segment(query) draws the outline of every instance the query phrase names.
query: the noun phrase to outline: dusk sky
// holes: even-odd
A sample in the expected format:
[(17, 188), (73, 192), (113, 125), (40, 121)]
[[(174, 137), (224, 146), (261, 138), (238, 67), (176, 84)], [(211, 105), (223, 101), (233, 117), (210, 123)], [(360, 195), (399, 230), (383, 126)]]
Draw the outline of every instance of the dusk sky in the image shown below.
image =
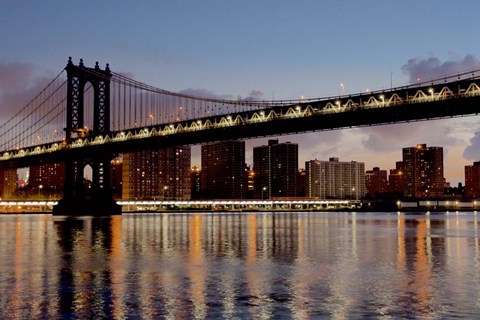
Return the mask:
[[(136, 80), (170, 91), (203, 92), (235, 98), (253, 96), (259, 99), (298, 99), (337, 95), (343, 92), (352, 93), (385, 88), (407, 84), (418, 78), (424, 79), (480, 68), (480, 50), (478, 13), (480, 6), (479, 0), (441, 1), (357, 1), (149, 1), (30, 1), (0, 0), (0, 118), (2, 122), (30, 100), (34, 94), (65, 67), (69, 56), (77, 63), (81, 57), (89, 65), (109, 63), (112, 70), (119, 73), (127, 73)], [(454, 184), (464, 180), (464, 166), (480, 159), (480, 117), (473, 117), (285, 136), (279, 137), (280, 142), (290, 141), (299, 143), (300, 167), (309, 159), (326, 160), (334, 155), (342, 161), (362, 161), (367, 169), (377, 166), (387, 170), (395, 167), (395, 162), (402, 159), (402, 148), (422, 143), (444, 147), (445, 177)], [(247, 163), (251, 164), (252, 147), (266, 143), (267, 139), (247, 140)], [(193, 164), (200, 164), (198, 147), (194, 147)]]

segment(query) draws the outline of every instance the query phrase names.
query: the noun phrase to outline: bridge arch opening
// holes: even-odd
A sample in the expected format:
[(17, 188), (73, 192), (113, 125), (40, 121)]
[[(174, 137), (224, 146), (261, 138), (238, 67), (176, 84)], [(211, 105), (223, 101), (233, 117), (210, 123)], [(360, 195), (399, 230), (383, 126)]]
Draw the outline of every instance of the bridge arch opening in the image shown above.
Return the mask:
[(96, 91), (94, 85), (89, 81), (87, 81), (84, 86), (83, 91), (83, 117), (84, 121), (83, 126), (83, 132), (85, 136), (88, 136), (92, 131), (94, 127), (94, 107)]
[(92, 180), (93, 170), (91, 165), (87, 163), (84, 167), (83, 170), (83, 183), (85, 191), (85, 195), (87, 199), (91, 199), (92, 195)]

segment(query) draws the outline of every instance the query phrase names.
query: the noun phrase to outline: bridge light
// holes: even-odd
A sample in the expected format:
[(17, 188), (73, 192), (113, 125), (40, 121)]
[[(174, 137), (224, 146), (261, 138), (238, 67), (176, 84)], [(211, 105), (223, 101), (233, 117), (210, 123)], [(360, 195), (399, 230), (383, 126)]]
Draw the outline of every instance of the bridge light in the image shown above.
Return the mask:
[(232, 120), (232, 116), (230, 115), (228, 116), (227, 117), (228, 120)]
[(428, 92), (432, 94), (434, 92), (433, 88), (429, 88), (428, 91)]
[(172, 129), (175, 127), (173, 126), (175, 125), (171, 124), (168, 126)]
[(300, 106), (296, 106), (296, 110), (299, 111), (301, 110), (301, 107)]
[(340, 106), (340, 102), (338, 99), (336, 102), (335, 100), (335, 104), (338, 106)]

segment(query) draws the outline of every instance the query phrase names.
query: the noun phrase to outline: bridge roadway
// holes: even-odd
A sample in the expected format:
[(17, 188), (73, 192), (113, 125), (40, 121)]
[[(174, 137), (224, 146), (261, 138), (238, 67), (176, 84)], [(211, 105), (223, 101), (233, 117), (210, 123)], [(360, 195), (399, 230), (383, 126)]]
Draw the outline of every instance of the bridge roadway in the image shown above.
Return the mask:
[[(167, 211), (181, 211), (185, 212), (194, 211), (268, 211), (314, 210), (361, 209), (361, 200), (335, 199), (320, 199), (299, 198), (295, 199), (270, 199), (266, 200), (250, 199), (222, 200), (119, 200), (115, 202), (123, 208), (122, 212), (131, 212), (154, 211), (162, 212)], [(0, 201), (0, 213), (39, 212), (51, 212), (53, 207), (57, 205), (59, 201), (53, 200), (31, 200), (29, 201)]]
[(37, 164), (62, 161), (68, 157), (104, 154), (115, 154), (182, 145), (192, 145), (223, 140), (252, 138), (337, 129), (456, 117), (479, 114), (480, 108), (480, 78), (473, 75), (466, 79), (447, 78), (433, 82), (372, 92), (313, 100), (302, 100), (288, 104), (276, 103), (258, 110), (174, 122), (123, 131), (112, 131), (108, 135), (79, 137), (69, 141), (60, 141), (43, 145), (39, 145), (19, 150), (4, 151), (0, 153), (0, 168), (29, 166)]

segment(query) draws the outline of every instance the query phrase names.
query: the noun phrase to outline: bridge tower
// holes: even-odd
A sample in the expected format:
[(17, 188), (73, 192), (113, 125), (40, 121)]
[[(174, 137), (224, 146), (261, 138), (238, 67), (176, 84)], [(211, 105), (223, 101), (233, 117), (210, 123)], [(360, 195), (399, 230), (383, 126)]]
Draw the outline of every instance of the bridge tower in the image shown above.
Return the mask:
[[(98, 135), (107, 134), (110, 129), (110, 84), (111, 74), (108, 63), (103, 71), (96, 62), (95, 68), (85, 67), (81, 58), (79, 65), (74, 65), (70, 56), (66, 69), (67, 75), (67, 93), (66, 138), (67, 145), (72, 143), (76, 139), (90, 135)], [(121, 214), (121, 207), (113, 200), (110, 183), (110, 163), (115, 155), (99, 153), (94, 155), (90, 154), (79, 156), (69, 156), (65, 162), (65, 184), (63, 197), (53, 209), (53, 215), (106, 215)], [(84, 120), (84, 90), (87, 83), (90, 83), (94, 91), (93, 112), (93, 129), (86, 131)], [(90, 196), (86, 195), (84, 183), (84, 169), (89, 164), (92, 169), (92, 191)]]

